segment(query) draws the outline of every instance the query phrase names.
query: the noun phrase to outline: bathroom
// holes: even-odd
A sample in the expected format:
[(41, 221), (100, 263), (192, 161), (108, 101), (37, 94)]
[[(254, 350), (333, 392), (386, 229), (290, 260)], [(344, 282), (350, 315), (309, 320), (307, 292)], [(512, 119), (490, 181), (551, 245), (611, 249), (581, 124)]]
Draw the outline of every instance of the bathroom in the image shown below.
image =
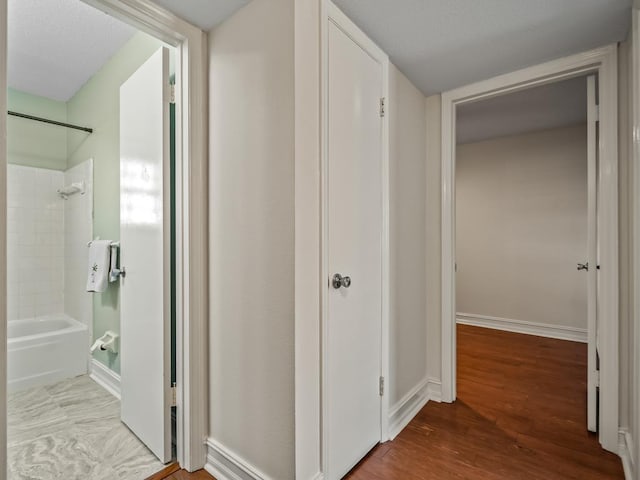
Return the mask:
[[(173, 51), (158, 40), (78, 0), (9, 0), (7, 227), (8, 281), (8, 478), (93, 478), (140, 479), (159, 471), (175, 454), (170, 441), (158, 446), (146, 438), (154, 436), (136, 423), (146, 406), (137, 400), (139, 390), (145, 386), (138, 373), (149, 366), (133, 350), (142, 350), (150, 360), (166, 366), (157, 375), (161, 377), (170, 366), (171, 301), (160, 302), (157, 313), (161, 326), (150, 326), (136, 318), (136, 309), (153, 310), (154, 291), (171, 299), (169, 271), (171, 234), (169, 199), (172, 189), (169, 120), (173, 110), (167, 96)], [(150, 154), (156, 163), (147, 163), (135, 144), (145, 132), (138, 125), (154, 126), (158, 149)], [(163, 81), (142, 90), (159, 93), (158, 109), (146, 108), (139, 87), (153, 75)], [(124, 258), (130, 271), (148, 270), (160, 280), (134, 276), (125, 280)], [(159, 420), (161, 430), (171, 424), (170, 412)], [(148, 335), (150, 344), (133, 346), (133, 342)], [(163, 337), (157, 346), (150, 345), (155, 334), (146, 327)], [(142, 112), (152, 116), (148, 121), (136, 116)]]

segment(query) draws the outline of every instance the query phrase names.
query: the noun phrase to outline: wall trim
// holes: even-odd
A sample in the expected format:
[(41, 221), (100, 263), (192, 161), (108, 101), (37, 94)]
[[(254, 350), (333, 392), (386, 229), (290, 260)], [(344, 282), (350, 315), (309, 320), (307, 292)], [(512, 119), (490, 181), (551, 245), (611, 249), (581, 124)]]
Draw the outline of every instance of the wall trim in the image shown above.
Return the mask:
[[(204, 469), (218, 480), (274, 480), (249, 463), (214, 439), (208, 438), (206, 442), (207, 450), (207, 460)], [(318, 474), (321, 476), (316, 475), (315, 479), (322, 480), (322, 474)]]
[(388, 439), (393, 440), (410, 422), (427, 403), (429, 401), (428, 386), (428, 379), (426, 378), (421, 381), (389, 409), (388, 420)]
[(634, 446), (632, 437), (630, 433), (626, 428), (619, 429), (619, 449), (618, 454), (621, 458), (625, 477), (625, 480), (634, 480), (635, 463), (634, 460)]
[[(638, 2), (634, 1), (634, 8), (632, 12), (631, 47), (631, 75), (631, 101), (632, 123), (631, 127), (632, 137), (632, 165), (633, 181), (631, 191), (632, 198), (631, 205), (632, 224), (633, 228), (632, 235), (632, 254), (633, 264), (631, 269), (632, 277), (632, 284), (636, 289), (640, 282), (640, 225), (639, 217), (640, 211), (640, 168), (634, 167), (640, 164), (640, 142), (636, 132), (640, 132), (640, 91), (637, 87), (640, 83), (640, 14)], [(633, 336), (631, 340), (634, 347), (628, 361), (628, 365), (632, 373), (631, 378), (636, 379), (631, 383), (630, 422), (637, 438), (640, 433), (640, 383), (638, 379), (640, 372), (640, 296), (634, 292), (632, 296), (632, 313), (631, 317)], [(640, 462), (640, 441), (636, 441), (634, 445), (630, 446), (630, 450), (637, 462)]]
[(443, 402), (442, 401), (442, 385), (440, 380), (433, 378), (429, 378), (429, 381), (427, 387), (428, 392), (429, 400), (439, 403)]
[[(0, 246), (0, 360), (4, 366), (0, 370), (0, 465), (7, 465), (7, 370), (6, 365), (7, 355), (7, 256), (6, 241), (1, 241)], [(5, 112), (7, 108), (7, 30), (8, 25), (7, 14), (7, 0), (2, 0), (0, 4), (0, 110), (3, 114), (0, 117), (0, 190), (6, 192), (7, 158), (7, 124)], [(0, 198), (0, 238), (6, 239), (7, 231), (7, 207), (6, 194), (2, 194)], [(4, 478), (7, 473), (1, 472), (0, 478)]]
[(120, 375), (115, 372), (94, 358), (92, 358), (90, 364), (90, 378), (94, 380), (98, 384), (119, 400), (121, 399), (120, 381), (121, 381)]
[(425, 405), (430, 401), (441, 402), (441, 382), (430, 377), (426, 377), (413, 388), (390, 408), (388, 419), (388, 439), (393, 440), (416, 416)]
[(558, 325), (552, 325), (520, 320), (459, 312), (456, 315), (456, 323), (511, 332), (565, 340), (583, 343), (587, 343), (587, 329), (583, 329)]

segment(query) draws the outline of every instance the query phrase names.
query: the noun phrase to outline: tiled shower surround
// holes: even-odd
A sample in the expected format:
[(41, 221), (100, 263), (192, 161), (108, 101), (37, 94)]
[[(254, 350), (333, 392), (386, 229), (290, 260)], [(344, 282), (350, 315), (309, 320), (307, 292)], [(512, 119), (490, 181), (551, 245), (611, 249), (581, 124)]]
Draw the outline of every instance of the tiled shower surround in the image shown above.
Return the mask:
[[(92, 161), (88, 160), (64, 172), (52, 170), (14, 165), (8, 165), (8, 232), (7, 239), (8, 261), (8, 319), (13, 320), (65, 313), (91, 327), (92, 309), (92, 297), (85, 292), (87, 243), (92, 239), (92, 175)], [(73, 195), (64, 201), (56, 191), (61, 188), (74, 182), (84, 182), (86, 193)]]
[(64, 172), (13, 165), (8, 165), (8, 234), (7, 238), (8, 270), (8, 320), (27, 318), (64, 312), (64, 200), (57, 194), (57, 190), (63, 186)]

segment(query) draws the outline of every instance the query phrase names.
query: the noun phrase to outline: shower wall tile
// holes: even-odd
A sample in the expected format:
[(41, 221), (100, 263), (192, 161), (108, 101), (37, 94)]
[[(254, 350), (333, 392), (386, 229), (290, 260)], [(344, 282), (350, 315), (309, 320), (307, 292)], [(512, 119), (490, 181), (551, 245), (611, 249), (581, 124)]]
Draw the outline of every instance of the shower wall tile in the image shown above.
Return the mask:
[(13, 165), (8, 165), (8, 187), (7, 191), (8, 213), (7, 237), (8, 269), (8, 316), (10, 320), (52, 314), (64, 313), (64, 201), (57, 194), (57, 190), (63, 186), (64, 176), (62, 172), (51, 170)]
[(91, 335), (93, 324), (93, 295), (86, 292), (87, 269), (88, 259), (88, 243), (93, 237), (93, 160), (87, 160), (66, 171), (64, 175), (64, 184), (68, 185), (75, 182), (85, 182), (85, 195), (72, 195), (64, 203), (63, 247), (65, 252), (64, 263), (59, 266), (65, 270), (64, 303), (64, 309), (67, 314), (88, 326)]

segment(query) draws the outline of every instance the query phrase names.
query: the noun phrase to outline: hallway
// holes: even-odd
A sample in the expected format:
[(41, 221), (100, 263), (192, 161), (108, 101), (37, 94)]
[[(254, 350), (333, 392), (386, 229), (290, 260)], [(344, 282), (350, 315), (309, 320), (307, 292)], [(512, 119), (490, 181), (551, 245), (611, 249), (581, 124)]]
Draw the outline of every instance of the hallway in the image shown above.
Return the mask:
[(624, 479), (620, 457), (601, 449), (596, 437), (586, 431), (586, 344), (458, 325), (458, 400), (453, 404), (429, 402), (409, 425), (394, 441), (378, 446), (346, 477), (351, 480), (429, 480), (480, 479), (485, 480)]

